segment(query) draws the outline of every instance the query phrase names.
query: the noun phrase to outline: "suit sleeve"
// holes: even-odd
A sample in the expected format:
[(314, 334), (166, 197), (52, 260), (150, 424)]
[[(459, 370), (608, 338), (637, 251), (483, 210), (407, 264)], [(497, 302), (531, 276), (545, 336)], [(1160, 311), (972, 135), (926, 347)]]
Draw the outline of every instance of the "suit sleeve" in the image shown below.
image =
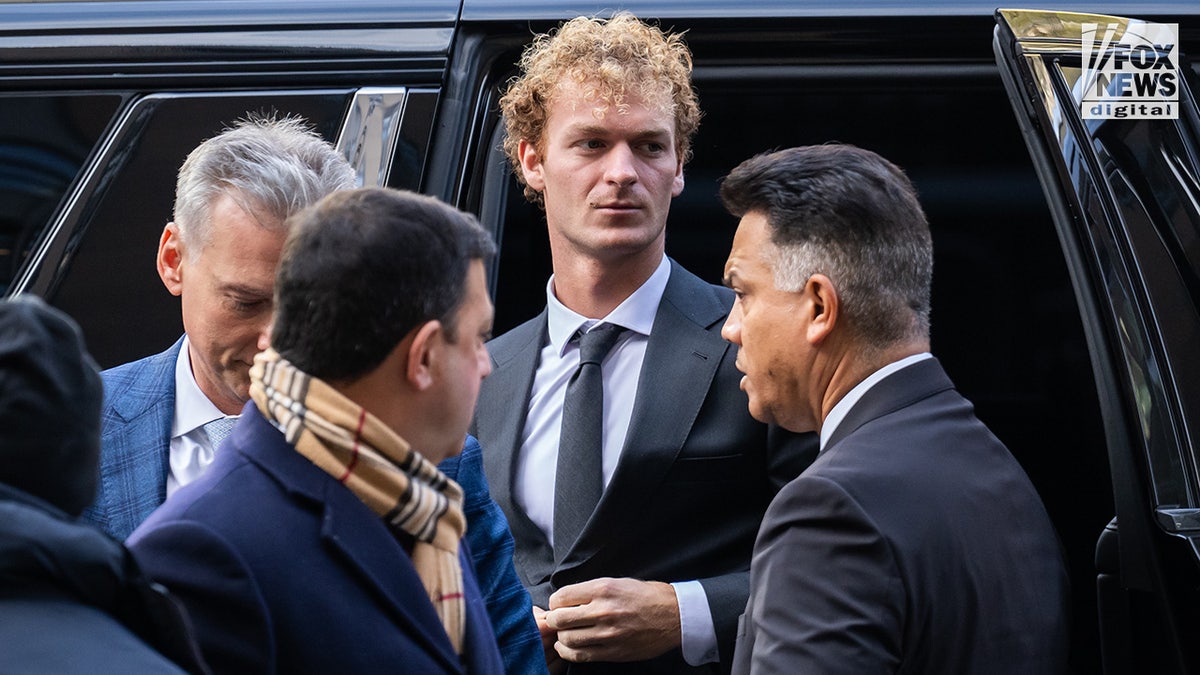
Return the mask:
[(136, 531), (127, 543), (139, 565), (147, 576), (166, 587), (182, 602), (192, 623), (204, 657), (214, 673), (273, 673), (276, 669), (274, 637), (269, 614), (256, 581), (239, 555), (225, 540), (202, 525), (187, 521), (175, 521)]
[(891, 547), (857, 503), (836, 484), (823, 477), (803, 476), (784, 487), (768, 510), (756, 544), (752, 567), (752, 588), (745, 621), (749, 622), (751, 673), (893, 673), (899, 665), (904, 605), (904, 593)]
[(713, 623), (714, 630), (717, 641), (718, 658), (723, 672), (728, 672), (732, 659), (737, 633), (738, 618), (745, 610), (750, 584), (750, 572), (731, 573), (699, 580), (704, 589)]
[(462, 486), (464, 494), (464, 508), (468, 523), (466, 538), (471, 551), (477, 578), (486, 603), (487, 611), (503, 657), (506, 673), (545, 673), (546, 667), (540, 636), (533, 618), (531, 597), (519, 580), (513, 562), (514, 541), (506, 519), (498, 504), (491, 497), (483, 468), (481, 448), (477, 440), (469, 436), (460, 457), (447, 459), (438, 467)]
[[(732, 573), (700, 580), (706, 594), (717, 640), (718, 653), (722, 666), (727, 670), (732, 659), (738, 627), (738, 620), (744, 611), (750, 587), (750, 572)], [(764, 489), (769, 489), (771, 497), (809, 466), (818, 454), (820, 437), (814, 433), (794, 433), (772, 425), (767, 430), (767, 473), (769, 484)]]

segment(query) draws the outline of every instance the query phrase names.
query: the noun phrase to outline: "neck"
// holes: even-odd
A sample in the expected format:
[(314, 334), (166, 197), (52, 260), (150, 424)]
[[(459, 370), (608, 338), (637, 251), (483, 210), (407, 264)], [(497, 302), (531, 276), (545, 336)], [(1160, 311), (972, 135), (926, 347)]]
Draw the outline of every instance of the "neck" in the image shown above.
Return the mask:
[(646, 282), (657, 268), (662, 259), (663, 252), (661, 247), (648, 254), (601, 261), (590, 257), (572, 256), (555, 256), (554, 261), (554, 295), (564, 306), (581, 315), (593, 319), (599, 319), (605, 317)]
[(839, 350), (837, 358), (831, 359), (823, 370), (828, 374), (822, 378), (825, 384), (815, 403), (820, 413), (821, 426), (833, 407), (855, 387), (876, 371), (893, 362), (930, 350), (928, 339), (918, 339), (895, 344), (882, 349), (860, 344), (847, 344), (846, 348)]

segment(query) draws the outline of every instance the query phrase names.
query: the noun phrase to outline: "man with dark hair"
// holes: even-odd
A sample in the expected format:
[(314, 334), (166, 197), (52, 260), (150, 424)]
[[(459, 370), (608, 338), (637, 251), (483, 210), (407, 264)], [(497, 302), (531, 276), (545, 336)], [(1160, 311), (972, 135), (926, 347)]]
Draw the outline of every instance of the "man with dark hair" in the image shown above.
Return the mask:
[(685, 165), (701, 114), (691, 82), (691, 55), (680, 34), (669, 34), (625, 12), (608, 19), (575, 18), (553, 33), (537, 37), (521, 58), (522, 76), (512, 81), (500, 102), (506, 125), (505, 149), (528, 199), (544, 207), (554, 273), (546, 288), (547, 311), (489, 343), (496, 370), (481, 391), (474, 430), (483, 445), (489, 482), (514, 531), (516, 567), (534, 598), (549, 661), (580, 663), (579, 672), (717, 672), (728, 669), (739, 616), (748, 596), (748, 566), (755, 532), (771, 496), (815, 455), (815, 438), (795, 444), (749, 418), (733, 364), (734, 351), (718, 334), (733, 298), (726, 289), (705, 282), (665, 256), (666, 222), (672, 199), (683, 191)]
[(193, 616), (206, 658), (221, 673), (306, 672), (320, 673), (433, 672), (502, 673), (503, 666), (462, 537), (466, 527), (461, 488), (437, 469), (435, 464), (460, 451), (480, 384), (491, 368), (484, 344), (493, 321), (483, 265), (495, 247), (473, 218), (429, 197), (372, 187), (334, 194), (296, 216), (280, 260), (271, 348), (257, 355), (250, 374), (252, 399), (210, 470), (163, 505), (130, 537), (129, 545), (149, 574), (177, 592)]
[(1055, 531), (1031, 482), (1003, 444), (981, 423), (928, 349), (933, 240), (913, 187), (901, 170), (874, 153), (843, 144), (790, 149), (754, 157), (734, 169), (722, 184), (721, 195), (730, 212), (741, 218), (724, 275), (737, 297), (722, 334), (739, 347), (737, 361), (753, 417), (795, 431), (819, 431), (822, 449), (815, 462), (775, 497), (758, 533), (751, 570), (751, 594), (735, 656), (734, 673), (867, 672), (942, 673), (1057, 673), (1066, 668), (1067, 580)]
[[(205, 472), (249, 397), (249, 370), (255, 354), (266, 347), (277, 264), (289, 224), (288, 217), (334, 191), (354, 187), (355, 172), (336, 149), (296, 117), (251, 117), (200, 144), (189, 154), (178, 174), (173, 221), (163, 227), (156, 265), (167, 291), (180, 297), (185, 334), (166, 351), (105, 371), (105, 404), (103, 410), (101, 477), (97, 498), (83, 516), (122, 540), (170, 495)], [(443, 468), (466, 492), (469, 533), (479, 577), (508, 668), (522, 672), (536, 671), (543, 660), (528, 596), (518, 580), (511, 561), (512, 539), (504, 516), (489, 494), (477, 441), (468, 438), (461, 457), (451, 457)]]
[(0, 672), (73, 674), (112, 672), (136, 674), (206, 672), (183, 615), (171, 598), (144, 578), (125, 547), (97, 529), (74, 521), (95, 493), (99, 450), (99, 414), (103, 387), (94, 362), (86, 352), (78, 327), (65, 315), (31, 296), (0, 301)]

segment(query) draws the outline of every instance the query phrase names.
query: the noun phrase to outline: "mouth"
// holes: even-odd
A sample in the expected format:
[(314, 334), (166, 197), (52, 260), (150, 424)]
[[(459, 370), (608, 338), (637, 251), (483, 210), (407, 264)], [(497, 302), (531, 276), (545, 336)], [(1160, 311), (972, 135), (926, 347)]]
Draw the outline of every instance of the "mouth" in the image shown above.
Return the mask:
[(638, 211), (642, 209), (641, 205), (635, 202), (617, 200), (619, 201), (599, 202), (593, 202), (591, 206), (596, 210), (618, 212), (627, 212)]
[(748, 376), (745, 370), (739, 362), (735, 361), (735, 367), (742, 375), (739, 381), (739, 387), (742, 391), (746, 391), (746, 389), (748, 382)]

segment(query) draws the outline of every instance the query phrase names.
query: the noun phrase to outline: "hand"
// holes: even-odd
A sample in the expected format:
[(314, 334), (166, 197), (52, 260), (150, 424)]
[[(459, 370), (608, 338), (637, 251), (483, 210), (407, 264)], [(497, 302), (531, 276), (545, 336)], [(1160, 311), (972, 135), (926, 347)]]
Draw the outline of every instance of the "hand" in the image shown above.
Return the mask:
[(565, 672), (567, 663), (555, 652), (554, 646), (557, 640), (557, 633), (546, 624), (547, 611), (535, 605), (532, 610), (542, 641), (545, 660), (550, 673), (554, 675)]
[(678, 603), (673, 586), (665, 583), (623, 578), (601, 578), (561, 588), (549, 598), (549, 610), (543, 617), (547, 627), (558, 633), (554, 647), (558, 655), (570, 662), (617, 662), (640, 661), (653, 658), (681, 645), (681, 630)]

